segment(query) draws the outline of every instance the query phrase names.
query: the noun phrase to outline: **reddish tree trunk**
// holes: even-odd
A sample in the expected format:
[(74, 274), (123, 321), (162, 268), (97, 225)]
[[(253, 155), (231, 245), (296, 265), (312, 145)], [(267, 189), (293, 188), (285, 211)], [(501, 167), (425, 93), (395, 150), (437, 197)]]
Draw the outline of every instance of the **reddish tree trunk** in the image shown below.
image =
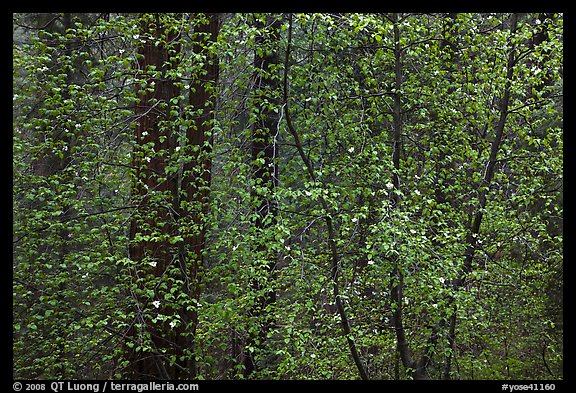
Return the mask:
[[(175, 132), (160, 125), (161, 121), (169, 118), (170, 99), (177, 96), (179, 92), (173, 81), (165, 77), (167, 66), (172, 61), (165, 44), (155, 45), (154, 41), (164, 34), (159, 15), (141, 17), (140, 25), (142, 37), (147, 37), (146, 42), (138, 50), (138, 62), (139, 70), (146, 75), (146, 88), (139, 91), (140, 101), (135, 110), (138, 121), (136, 131), (136, 142), (132, 159), (135, 172), (133, 195), (139, 206), (130, 227), (130, 258), (137, 263), (133, 272), (135, 281), (140, 280), (150, 274), (158, 278), (167, 270), (172, 260), (170, 245), (167, 240), (140, 240), (139, 236), (164, 235), (173, 235), (175, 229), (172, 210), (177, 190), (177, 177), (166, 175), (167, 154), (156, 154), (161, 151), (172, 152), (175, 146)], [(176, 333), (159, 324), (152, 325), (145, 314), (156, 312), (168, 315), (171, 311), (164, 307), (152, 310), (151, 302), (156, 300), (157, 293), (153, 298), (136, 296), (140, 307), (135, 323), (143, 326), (139, 332), (133, 326), (129, 335), (136, 340), (131, 356), (133, 377), (161, 379), (173, 378), (175, 372), (168, 366), (162, 353), (172, 351)], [(151, 336), (152, 352), (136, 350), (140, 335)], [(147, 74), (152, 67), (156, 70), (157, 75)], [(166, 41), (170, 41), (175, 37), (166, 37)], [(154, 147), (152, 152), (146, 145)]]
[[(198, 300), (201, 293), (202, 270), (204, 258), (203, 253), (205, 247), (207, 227), (206, 217), (209, 211), (211, 176), (212, 161), (211, 157), (213, 136), (212, 131), (215, 109), (215, 85), (217, 81), (219, 68), (218, 59), (208, 51), (209, 44), (216, 41), (220, 26), (219, 15), (210, 13), (194, 27), (197, 34), (193, 51), (198, 54), (204, 54), (206, 59), (199, 77), (191, 86), (189, 100), (192, 112), (197, 114), (190, 119), (192, 124), (186, 131), (186, 151), (191, 159), (184, 164), (183, 171), (181, 196), (183, 200), (178, 207), (180, 234), (184, 240), (180, 248), (179, 254), (180, 264), (188, 282), (187, 293), (192, 299)], [(194, 339), (198, 322), (198, 311), (194, 309), (182, 318), (188, 322), (190, 336), (187, 345), (194, 353), (195, 347)], [(196, 364), (194, 356), (188, 366), (192, 377), (196, 377)]]
[[(138, 120), (136, 132), (137, 143), (133, 153), (133, 166), (137, 169), (133, 193), (139, 204), (138, 212), (131, 224), (130, 238), (131, 242), (130, 255), (135, 262), (134, 279), (143, 290), (151, 277), (168, 287), (165, 291), (178, 286), (176, 294), (187, 294), (188, 304), (196, 305), (200, 295), (200, 276), (206, 232), (205, 217), (208, 211), (211, 164), (211, 129), (214, 116), (214, 94), (212, 88), (217, 79), (218, 63), (209, 53), (197, 80), (190, 89), (190, 113), (201, 113), (189, 119), (191, 124), (186, 131), (185, 145), (181, 146), (188, 161), (182, 167), (180, 187), (178, 171), (167, 171), (170, 157), (176, 152), (179, 130), (171, 120), (171, 112), (179, 108), (171, 100), (179, 95), (179, 90), (166, 72), (176, 65), (174, 60), (181, 50), (175, 35), (163, 25), (160, 15), (141, 16), (141, 36), (150, 38), (139, 49), (138, 67), (144, 74), (153, 69), (145, 85), (150, 88), (139, 92), (140, 103), (135, 110)], [(140, 378), (168, 379), (195, 378), (197, 373), (195, 350), (195, 337), (198, 320), (197, 308), (178, 305), (166, 305), (162, 294), (155, 288), (154, 299), (150, 299), (149, 292), (137, 298), (139, 309), (135, 323), (145, 326), (138, 331), (133, 327), (129, 335), (137, 341), (142, 337), (150, 336), (152, 348), (145, 351), (132, 351), (132, 365), (133, 377)], [(219, 26), (217, 14), (207, 14), (207, 22), (199, 16), (193, 50), (197, 53), (203, 52), (208, 44), (216, 39)], [(150, 316), (156, 313), (168, 316), (177, 316), (180, 322), (173, 326), (167, 321), (151, 322)], [(152, 234), (157, 240), (140, 238)]]

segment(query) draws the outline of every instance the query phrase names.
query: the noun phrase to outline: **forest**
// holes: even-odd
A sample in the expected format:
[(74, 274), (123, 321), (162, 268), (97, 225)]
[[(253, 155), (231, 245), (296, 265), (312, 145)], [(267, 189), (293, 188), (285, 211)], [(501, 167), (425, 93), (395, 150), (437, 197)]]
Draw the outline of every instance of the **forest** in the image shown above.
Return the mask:
[(227, 380), (563, 380), (563, 13), (247, 13), (13, 13), (12, 205), (12, 350), (14, 379)]

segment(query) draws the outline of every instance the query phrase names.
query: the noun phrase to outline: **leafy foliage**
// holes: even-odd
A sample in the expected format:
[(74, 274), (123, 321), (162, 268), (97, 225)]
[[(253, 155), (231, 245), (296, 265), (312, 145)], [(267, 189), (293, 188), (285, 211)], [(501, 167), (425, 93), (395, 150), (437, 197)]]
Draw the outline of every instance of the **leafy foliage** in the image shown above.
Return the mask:
[[(371, 379), (562, 379), (563, 289), (563, 14), (220, 14), (215, 41), (204, 27), (212, 16), (199, 14), (14, 14), (13, 77), (13, 341), (15, 378), (126, 378), (134, 375), (134, 353), (159, 358), (169, 377), (209, 379), (357, 379), (364, 373)], [(157, 64), (143, 62), (143, 45), (167, 55)], [(148, 131), (142, 127), (143, 116), (155, 116)]]

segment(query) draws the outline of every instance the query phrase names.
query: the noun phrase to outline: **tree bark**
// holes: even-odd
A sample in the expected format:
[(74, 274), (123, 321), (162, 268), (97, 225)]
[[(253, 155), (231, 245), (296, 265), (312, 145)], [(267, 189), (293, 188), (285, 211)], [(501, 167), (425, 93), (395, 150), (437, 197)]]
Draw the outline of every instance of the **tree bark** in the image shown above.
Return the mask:
[[(162, 150), (171, 152), (174, 147), (175, 134), (164, 127), (160, 127), (160, 122), (168, 117), (169, 112), (166, 106), (179, 93), (173, 81), (164, 77), (171, 57), (165, 44), (155, 45), (155, 41), (164, 35), (161, 17), (157, 15), (140, 15), (140, 35), (146, 38), (146, 42), (138, 48), (138, 69), (146, 78), (146, 87), (154, 87), (138, 91), (140, 100), (134, 111), (138, 119), (136, 131), (136, 144), (133, 151), (132, 164), (136, 169), (133, 194), (139, 206), (130, 227), (130, 258), (136, 262), (134, 276), (135, 280), (150, 274), (158, 278), (167, 270), (171, 263), (171, 250), (167, 241), (137, 240), (139, 235), (148, 236), (154, 233), (173, 235), (174, 227), (170, 211), (176, 198), (177, 178), (166, 176), (166, 155), (151, 154), (146, 145), (151, 145), (156, 153)], [(175, 338), (167, 333), (164, 328), (152, 325), (145, 317), (145, 305), (151, 301), (136, 295), (137, 301), (142, 307), (138, 312), (137, 321), (143, 325), (142, 332), (137, 332), (134, 326), (128, 334), (137, 340), (138, 334), (150, 335), (153, 347), (152, 353), (131, 350), (132, 372), (135, 378), (145, 378), (167, 379), (171, 376), (160, 353), (162, 349), (170, 351), (171, 344)], [(160, 204), (153, 195), (162, 195)], [(152, 67), (158, 74), (148, 74)], [(170, 311), (162, 307), (159, 312), (166, 313)], [(155, 216), (151, 216), (150, 212), (156, 212)]]
[[(214, 116), (214, 86), (218, 73), (218, 63), (211, 53), (206, 53), (206, 61), (202, 66), (204, 73), (191, 87), (189, 103), (198, 116), (190, 118), (183, 149), (188, 159), (182, 166), (181, 177), (177, 171), (167, 171), (167, 166), (174, 163), (169, 161), (177, 146), (179, 130), (173, 125), (174, 117), (171, 112), (179, 110), (179, 106), (171, 100), (179, 95), (179, 90), (167, 72), (176, 66), (175, 61), (180, 51), (175, 33), (164, 25), (161, 15), (141, 15), (141, 36), (149, 38), (139, 49), (138, 67), (146, 75), (148, 69), (153, 69), (146, 82), (147, 87), (154, 87), (139, 92), (140, 103), (136, 108), (138, 123), (136, 131), (137, 142), (133, 154), (133, 165), (137, 170), (132, 194), (138, 202), (138, 211), (131, 224), (130, 237), (130, 258), (137, 262), (134, 274), (135, 281), (142, 281), (141, 290), (150, 274), (157, 279), (176, 274), (175, 280), (165, 280), (168, 286), (179, 285), (171, 282), (183, 282), (176, 290), (185, 293), (191, 304), (196, 305), (200, 295), (201, 273), (206, 232), (205, 216), (208, 212), (211, 174), (211, 129)], [(179, 379), (196, 377), (195, 338), (198, 317), (196, 307), (164, 306), (163, 298), (156, 292), (154, 300), (163, 306), (150, 310), (150, 299), (136, 296), (141, 308), (136, 321), (144, 326), (142, 333), (151, 337), (152, 350), (132, 352), (133, 374), (135, 378)], [(193, 49), (195, 53), (205, 52), (207, 46), (216, 39), (219, 27), (218, 14), (209, 14), (204, 21), (199, 15), (196, 28), (196, 39)], [(182, 323), (170, 327), (166, 321), (152, 324), (143, 313), (158, 312), (164, 315), (178, 315)], [(140, 236), (153, 235), (157, 240), (148, 239), (138, 240)], [(182, 240), (171, 243), (169, 239), (179, 235)], [(134, 336), (138, 334), (133, 326), (129, 335)]]

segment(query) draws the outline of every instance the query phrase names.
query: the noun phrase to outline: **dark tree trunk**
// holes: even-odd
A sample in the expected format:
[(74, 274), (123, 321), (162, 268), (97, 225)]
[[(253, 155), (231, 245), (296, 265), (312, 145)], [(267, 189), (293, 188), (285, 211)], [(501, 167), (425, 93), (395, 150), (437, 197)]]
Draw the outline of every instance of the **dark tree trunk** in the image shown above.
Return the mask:
[[(476, 239), (479, 233), (487, 201), (488, 193), (495, 173), (497, 158), (501, 145), (504, 139), (504, 132), (508, 114), (515, 60), (515, 47), (513, 44), (507, 57), (506, 80), (499, 109), (500, 116), (495, 128), (495, 136), (491, 144), (490, 154), (489, 158), (482, 181), (482, 185), (478, 191), (478, 203), (467, 240), (467, 247), (464, 258), (462, 270), (459, 277), (453, 281), (453, 286), (455, 291), (465, 285), (468, 275), (472, 272), (473, 268), (474, 253), (477, 247)], [(448, 342), (452, 349), (455, 345), (455, 334), (457, 318), (456, 305), (449, 320)], [(512, 14), (510, 18), (510, 30), (513, 35), (517, 28), (518, 14)], [(448, 357), (444, 366), (444, 378), (449, 379), (451, 367), (451, 357)]]
[(254, 59), (255, 72), (253, 79), (254, 101), (256, 106), (260, 105), (256, 122), (252, 126), (252, 144), (251, 149), (254, 187), (251, 192), (252, 205), (255, 212), (254, 228), (263, 234), (257, 237), (263, 240), (254, 245), (254, 252), (266, 260), (265, 271), (257, 272), (261, 277), (252, 278), (251, 287), (257, 295), (254, 307), (249, 311), (250, 317), (259, 324), (259, 331), (253, 338), (250, 334), (247, 338), (246, 347), (250, 346), (255, 351), (245, 351), (243, 358), (244, 374), (247, 377), (257, 369), (254, 355), (262, 349), (267, 334), (273, 323), (271, 316), (267, 314), (267, 306), (275, 302), (276, 298), (276, 293), (270, 286), (274, 278), (274, 268), (278, 256), (268, 250), (267, 237), (264, 231), (276, 225), (277, 207), (274, 197), (278, 177), (278, 164), (276, 160), (278, 153), (277, 137), (279, 116), (270, 106), (279, 107), (279, 100), (276, 96), (279, 92), (279, 75), (275, 69), (280, 62), (278, 51), (278, 45), (281, 21), (276, 16), (272, 15), (273, 20), (264, 22), (257, 20), (256, 27), (260, 30), (260, 34), (256, 37), (256, 48)]

